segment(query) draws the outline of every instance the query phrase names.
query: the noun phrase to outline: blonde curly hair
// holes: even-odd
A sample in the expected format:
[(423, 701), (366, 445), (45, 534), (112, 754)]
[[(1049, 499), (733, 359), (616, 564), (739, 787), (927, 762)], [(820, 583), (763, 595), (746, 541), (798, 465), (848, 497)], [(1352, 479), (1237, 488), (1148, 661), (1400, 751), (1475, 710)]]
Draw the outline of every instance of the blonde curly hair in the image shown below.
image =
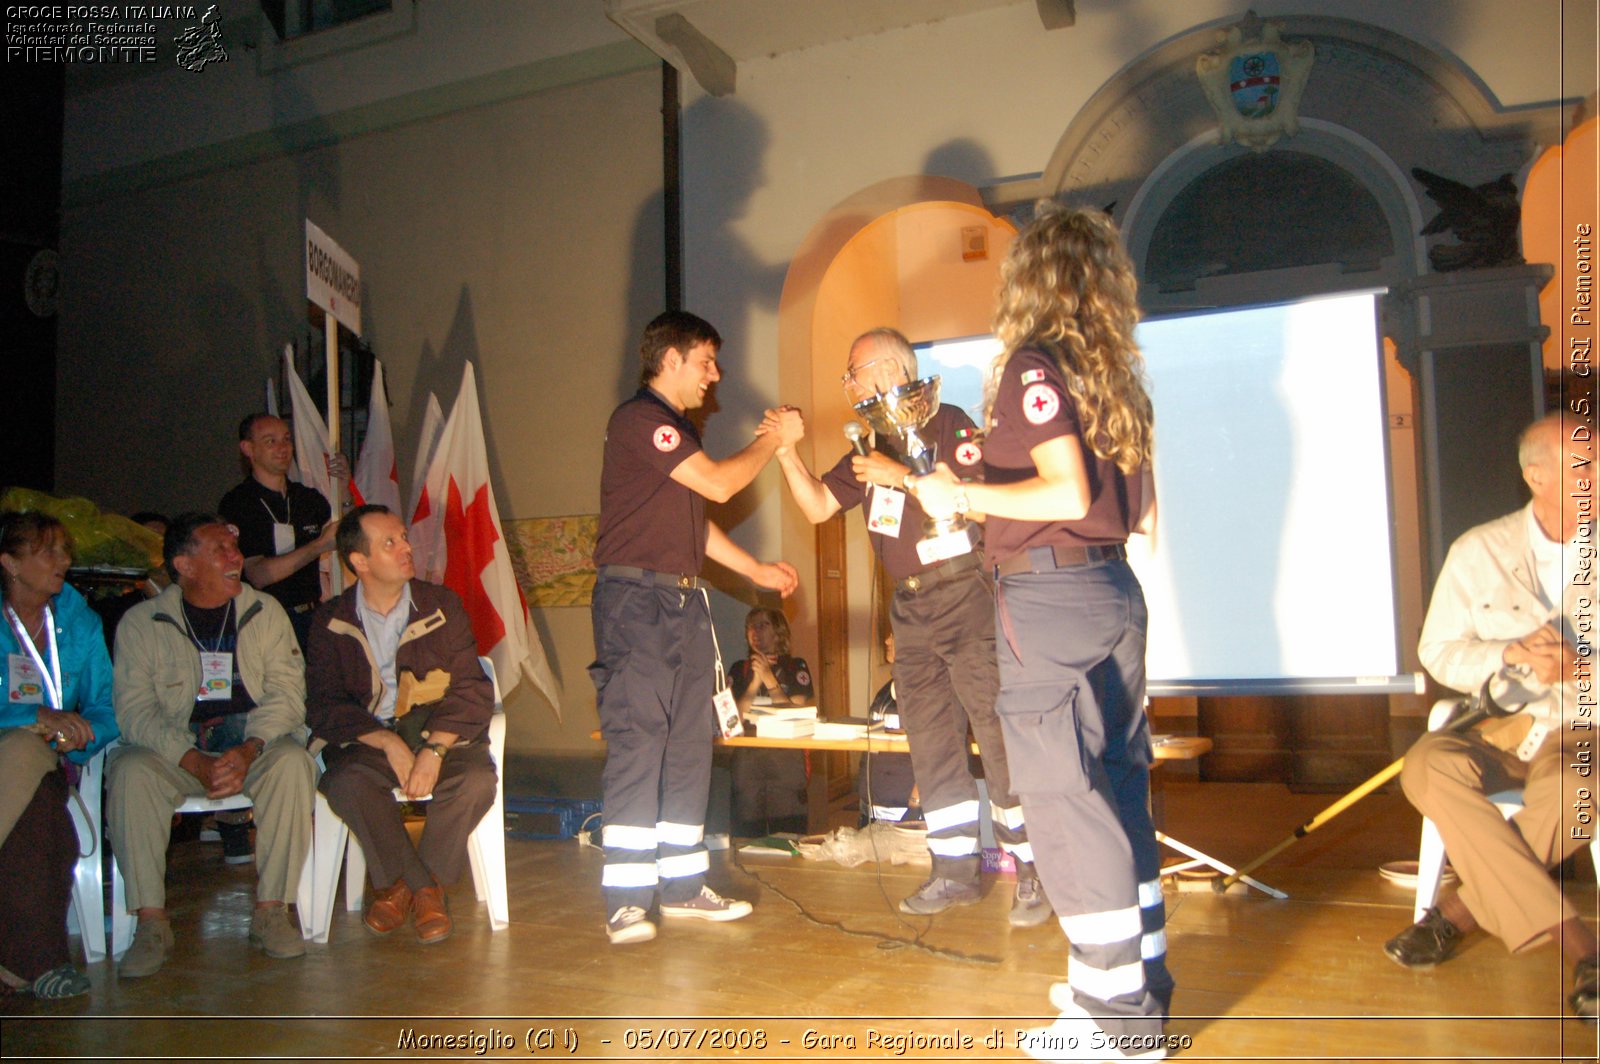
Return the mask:
[(1137, 282), (1131, 262), (1109, 217), (1100, 211), (1067, 208), (1050, 200), (1038, 203), (1035, 220), (1019, 233), (1001, 269), (1002, 285), (994, 329), (1004, 348), (991, 365), (985, 391), (989, 426), (993, 429), (995, 393), (1011, 355), (1023, 347), (1036, 347), (1052, 355), (1060, 366), (1082, 422), (1083, 440), (1096, 456), (1113, 461), (1128, 475), (1148, 465), (1153, 449), (1153, 411), (1144, 383), (1143, 359), (1132, 337), (1138, 319)]

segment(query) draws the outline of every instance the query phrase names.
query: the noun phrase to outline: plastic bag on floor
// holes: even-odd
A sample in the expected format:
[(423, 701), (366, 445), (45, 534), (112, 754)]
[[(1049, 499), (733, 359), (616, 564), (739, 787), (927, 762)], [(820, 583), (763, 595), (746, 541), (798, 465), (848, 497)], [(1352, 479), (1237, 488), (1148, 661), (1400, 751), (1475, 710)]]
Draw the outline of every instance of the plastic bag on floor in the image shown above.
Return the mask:
[(832, 861), (846, 867), (852, 867), (871, 861), (896, 865), (921, 863), (928, 864), (931, 860), (927, 849), (925, 828), (910, 828), (883, 822), (873, 822), (861, 830), (845, 827), (838, 828), (826, 836), (809, 836), (799, 842), (799, 854), (803, 859)]

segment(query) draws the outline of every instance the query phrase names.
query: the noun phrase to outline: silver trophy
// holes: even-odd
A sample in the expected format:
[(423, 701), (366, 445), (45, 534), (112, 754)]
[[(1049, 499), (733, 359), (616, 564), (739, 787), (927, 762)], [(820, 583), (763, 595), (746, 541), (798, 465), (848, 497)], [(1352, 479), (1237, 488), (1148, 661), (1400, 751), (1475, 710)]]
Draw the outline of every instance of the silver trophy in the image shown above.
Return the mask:
[[(921, 432), (940, 407), (940, 377), (931, 376), (896, 387), (855, 404), (854, 411), (878, 433), (901, 440), (904, 459), (914, 475), (920, 476), (932, 472), (938, 459), (936, 444), (924, 438)], [(938, 519), (930, 518), (925, 523), (923, 539), (917, 544), (919, 555), (926, 564), (968, 553), (974, 545), (973, 531), (961, 514)]]

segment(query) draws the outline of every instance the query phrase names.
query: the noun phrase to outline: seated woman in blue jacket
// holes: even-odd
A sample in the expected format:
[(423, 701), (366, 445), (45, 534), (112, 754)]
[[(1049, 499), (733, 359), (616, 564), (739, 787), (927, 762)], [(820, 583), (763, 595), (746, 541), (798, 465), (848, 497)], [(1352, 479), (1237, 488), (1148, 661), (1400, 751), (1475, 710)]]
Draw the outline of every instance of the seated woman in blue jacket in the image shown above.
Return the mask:
[(90, 981), (70, 961), (66, 920), (79, 841), (68, 811), (68, 778), (62, 760), (80, 766), (118, 735), (112, 700), (112, 669), (99, 618), (76, 590), (64, 583), (73, 550), (65, 528), (54, 518), (38, 512), (0, 514), (0, 675), (6, 696), (0, 707), (0, 981), (6, 989), (45, 999), (87, 994)]

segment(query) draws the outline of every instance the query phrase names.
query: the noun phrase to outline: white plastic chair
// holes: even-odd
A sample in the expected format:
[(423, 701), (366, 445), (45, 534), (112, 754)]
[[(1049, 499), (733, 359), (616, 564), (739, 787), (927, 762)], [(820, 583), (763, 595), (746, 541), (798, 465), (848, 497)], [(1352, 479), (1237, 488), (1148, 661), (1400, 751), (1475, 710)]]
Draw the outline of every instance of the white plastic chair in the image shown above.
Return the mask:
[[(1414, 921), (1420, 921), (1427, 909), (1435, 905), (1441, 884), (1446, 856), (1442, 839), (1435, 824), (1429, 818), (1423, 818), (1420, 840), (1414, 909)], [(1523, 809), (1524, 804), (1522, 789), (1511, 789), (1487, 795), (1488, 799), (1508, 821)], [(1446, 724), (1460, 703), (1456, 698), (1437, 701), (1428, 715), (1428, 731), (1438, 730)], [(1590, 853), (1596, 869), (1600, 871), (1600, 837), (1591, 842)]]
[(104, 852), (102, 809), (103, 778), (107, 751), (103, 747), (83, 766), (77, 790), (83, 806), (69, 797), (68, 809), (78, 836), (80, 855), (86, 845), (91, 848), (89, 854), (79, 856), (75, 869), (68, 920), (76, 919), (87, 962), (100, 961), (106, 954), (106, 938), (102, 860)]
[[(496, 673), (491, 659), (480, 656), (480, 662), (494, 689), (494, 709), (488, 731), (491, 757), (497, 773), (494, 802), (468, 838), (468, 851), (477, 899), (487, 902), (492, 929), (503, 930), (509, 923), (508, 892), (506, 875), (503, 788), (503, 770), (506, 721)], [(334, 814), (320, 790), (316, 797), (312, 866), (316, 869), (308, 937), (321, 944), (328, 941), (341, 865), (344, 870), (346, 911), (361, 910), (365, 893), (366, 865), (363, 851), (345, 823)]]
[[(112, 905), (112, 956), (119, 959), (131, 944), (137, 919), (127, 908), (124, 880), (113, 852), (112, 877), (113, 890)], [(253, 801), (242, 793), (224, 798), (189, 797), (174, 810), (181, 814), (233, 811), (253, 808)], [(296, 894), (296, 905), (303, 937), (311, 938), (308, 915), (312, 912), (314, 875), (313, 853), (307, 852)]]

